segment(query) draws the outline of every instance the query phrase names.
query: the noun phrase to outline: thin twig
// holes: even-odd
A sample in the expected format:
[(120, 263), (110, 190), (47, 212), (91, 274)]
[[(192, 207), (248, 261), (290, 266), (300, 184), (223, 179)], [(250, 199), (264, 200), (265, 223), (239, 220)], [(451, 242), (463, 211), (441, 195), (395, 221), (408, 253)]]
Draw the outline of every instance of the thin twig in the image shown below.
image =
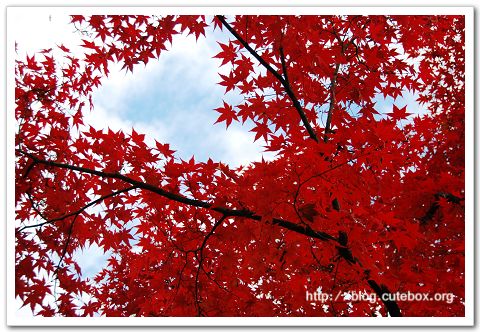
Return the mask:
[(73, 227), (76, 220), (79, 215), (80, 214), (76, 214), (71, 223), (70, 226), (68, 233), (68, 236), (66, 242), (64, 246), (63, 251), (58, 264), (54, 272), (54, 275), (57, 275), (58, 271), (65, 256), (67, 251), (68, 246), (70, 242), (73, 230)]
[(44, 219), (47, 221), (40, 223), (32, 225), (28, 225), (21, 228), (16, 232), (20, 232), (26, 229), (31, 228), (39, 227), (43, 226), (47, 224), (51, 224), (56, 222), (81, 213), (88, 208), (104, 200), (122, 193), (124, 193), (137, 188), (136, 186), (132, 186), (127, 188), (110, 193), (92, 201), (76, 211), (66, 214), (60, 217), (49, 219), (47, 218), (36, 208), (30, 195), (28, 195), (33, 209)]
[(200, 305), (199, 294), (198, 285), (199, 287), (198, 279), (199, 281), (199, 274), (202, 267), (204, 257), (203, 255), (203, 251), (209, 238), (212, 236), (215, 231), (223, 222), (227, 217), (228, 216), (223, 215), (214, 225), (207, 235), (205, 237), (201, 245), (197, 250), (199, 253), (199, 257), (196, 256), (198, 261), (198, 268), (196, 273), (195, 282), (195, 302), (197, 309), (198, 315), (201, 316), (202, 312)]

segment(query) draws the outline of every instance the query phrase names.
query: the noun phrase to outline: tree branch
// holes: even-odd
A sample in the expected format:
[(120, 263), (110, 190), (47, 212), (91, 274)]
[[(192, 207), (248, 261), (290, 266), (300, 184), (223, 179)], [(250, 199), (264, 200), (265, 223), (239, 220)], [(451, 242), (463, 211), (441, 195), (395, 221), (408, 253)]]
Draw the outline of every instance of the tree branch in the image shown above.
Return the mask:
[(330, 102), (329, 107), (325, 129), (324, 138), (324, 142), (328, 142), (328, 135), (331, 131), (331, 127), (332, 115), (335, 105), (336, 101), (335, 91), (336, 87), (338, 74), (340, 66), (340, 65), (341, 64), (337, 63), (335, 68), (334, 75), (333, 75), (330, 87)]
[[(242, 45), (245, 49), (267, 69), (282, 85), (293, 104), (302, 121), (302, 122), (308, 133), (310, 138), (317, 142), (319, 142), (315, 132), (310, 124), (300, 103), (293, 91), (288, 81), (280, 74), (257, 53), (233, 28), (225, 19), (223, 15), (215, 15), (227, 29)], [(285, 69), (283, 73), (286, 73)]]
[[(367, 280), (370, 286), (381, 300), (384, 304), (387, 310), (391, 317), (402, 317), (402, 315), (399, 308), (397, 303), (389, 298), (388, 294), (391, 294), (387, 287), (384, 285), (380, 285), (379, 287), (378, 283), (371, 279)], [(385, 295), (387, 295), (385, 299), (384, 298)]]
[(288, 73), (286, 64), (285, 57), (282, 45), (279, 49), (280, 57), (282, 68), (284, 79), (287, 85), (289, 86), (290, 84), (288, 76)]
[[(130, 184), (138, 188), (152, 192), (174, 201), (196, 207), (204, 208), (213, 211), (221, 213), (227, 217), (232, 216), (243, 217), (254, 220), (261, 221), (262, 217), (247, 209), (241, 209), (241, 210), (215, 206), (211, 203), (186, 197), (182, 195), (169, 192), (164, 189), (145, 182), (138, 181), (118, 173), (114, 173), (99, 171), (83, 167), (46, 160), (40, 159), (30, 153), (20, 150), (16, 150), (20, 153), (30, 158), (39, 164), (43, 164), (48, 166), (60, 168), (98, 176), (104, 178), (110, 178), (119, 180)], [(305, 235), (325, 241), (330, 240), (336, 241), (336, 238), (327, 233), (304, 227), (292, 222), (278, 218), (273, 218), (272, 223), (301, 234)]]
[(36, 162), (34, 161), (32, 161), (25, 172), (23, 176), (25, 179), (29, 174), (30, 172), (36, 164)]

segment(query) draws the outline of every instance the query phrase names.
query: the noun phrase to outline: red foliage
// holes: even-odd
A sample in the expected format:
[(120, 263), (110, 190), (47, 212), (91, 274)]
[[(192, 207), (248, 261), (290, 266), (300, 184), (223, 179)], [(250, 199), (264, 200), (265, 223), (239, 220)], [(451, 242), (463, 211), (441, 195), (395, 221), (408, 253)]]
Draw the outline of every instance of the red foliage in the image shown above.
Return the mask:
[[(72, 16), (72, 23), (86, 33), (82, 44), (86, 56), (76, 59), (64, 45), (58, 46), (64, 57), (54, 58), (50, 49), (16, 62), (16, 271), (15, 295), (39, 315), (176, 316), (346, 316), (396, 315), (411, 316), (464, 316), (464, 93), (464, 18), (453, 16), (244, 16), (210, 18), (201, 16)], [(83, 112), (91, 103), (91, 94), (116, 61), (128, 71), (159, 57), (175, 34), (186, 32), (202, 39), (209, 24), (232, 37), (227, 44), (220, 43), (217, 58), (233, 67), (228, 75), (220, 75), (220, 84), (244, 95), (238, 106), (218, 101), (219, 122), (249, 122), (256, 139), (264, 139), (267, 150), (277, 153), (275, 160), (258, 162), (236, 169), (219, 162), (180, 161), (165, 142), (150, 147), (139, 132), (123, 133), (83, 126)], [(351, 292), (390, 293), (454, 293), (453, 301), (386, 301), (368, 302), (331, 299), (323, 304), (306, 300), (306, 291), (313, 292), (320, 286), (324, 293)], [(112, 252), (107, 267), (91, 280), (83, 277), (72, 253), (92, 243)], [(429, 112), (421, 116), (410, 113), (394, 104), (393, 111), (380, 118), (375, 107), (377, 93), (395, 98), (407, 89), (415, 93)], [(56, 281), (56, 302), (46, 303)], [(100, 205), (104, 212), (95, 212), (95, 205)]]

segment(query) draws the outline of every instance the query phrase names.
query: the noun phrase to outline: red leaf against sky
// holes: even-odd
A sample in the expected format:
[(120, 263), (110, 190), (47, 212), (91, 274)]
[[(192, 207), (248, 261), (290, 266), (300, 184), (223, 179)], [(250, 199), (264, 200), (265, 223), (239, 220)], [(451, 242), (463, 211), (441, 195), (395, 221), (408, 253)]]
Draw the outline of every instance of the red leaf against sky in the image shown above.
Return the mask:
[(393, 111), (390, 113), (388, 113), (388, 116), (397, 121), (400, 120), (405, 119), (410, 115), (412, 115), (412, 113), (408, 113), (407, 110), (407, 106), (405, 106), (402, 108), (397, 107), (394, 103), (393, 107)]
[(230, 124), (231, 124), (233, 120), (237, 120), (237, 116), (231, 105), (230, 105), (225, 102), (223, 102), (223, 107), (216, 108), (215, 111), (219, 112), (221, 114), (220, 115), (215, 123), (219, 123), (225, 121), (226, 125), (227, 129)]

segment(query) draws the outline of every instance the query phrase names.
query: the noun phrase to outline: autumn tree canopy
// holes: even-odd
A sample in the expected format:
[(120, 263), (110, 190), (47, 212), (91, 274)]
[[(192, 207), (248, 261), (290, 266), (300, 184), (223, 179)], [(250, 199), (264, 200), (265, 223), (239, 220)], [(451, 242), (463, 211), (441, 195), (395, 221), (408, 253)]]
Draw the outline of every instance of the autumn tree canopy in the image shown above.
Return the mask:
[[(464, 267), (464, 174), (465, 54), (463, 16), (216, 16), (72, 16), (71, 23), (82, 35), (84, 56), (74, 55), (64, 44), (15, 61), (16, 132), (15, 225), (15, 295), (37, 315), (50, 316), (401, 316), (464, 316)], [(197, 38), (209, 38), (208, 27), (221, 31), (230, 41), (218, 44), (218, 59), (232, 70), (219, 76), (219, 84), (225, 87), (225, 93), (239, 93), (244, 98), (234, 105), (218, 99), (218, 130), (236, 121), (245, 125), (276, 157), (235, 168), (219, 160), (179, 159), (166, 141), (148, 144), (140, 131), (122, 132), (83, 124), (84, 113), (95, 110), (91, 95), (102, 83), (114, 63), (121, 63), (127, 72), (162, 58), (176, 34), (192, 34)], [(375, 303), (333, 297), (341, 291), (380, 294), (407, 293), (454, 293), (453, 301), (403, 301), (378, 299)], [(93, 243), (111, 253), (107, 266), (93, 278), (83, 278), (73, 252)], [(405, 91), (414, 93), (427, 112), (420, 115), (397, 103), (387, 114), (377, 111), (378, 95), (395, 99)], [(320, 290), (334, 296), (321, 303), (307, 299), (306, 292)]]

